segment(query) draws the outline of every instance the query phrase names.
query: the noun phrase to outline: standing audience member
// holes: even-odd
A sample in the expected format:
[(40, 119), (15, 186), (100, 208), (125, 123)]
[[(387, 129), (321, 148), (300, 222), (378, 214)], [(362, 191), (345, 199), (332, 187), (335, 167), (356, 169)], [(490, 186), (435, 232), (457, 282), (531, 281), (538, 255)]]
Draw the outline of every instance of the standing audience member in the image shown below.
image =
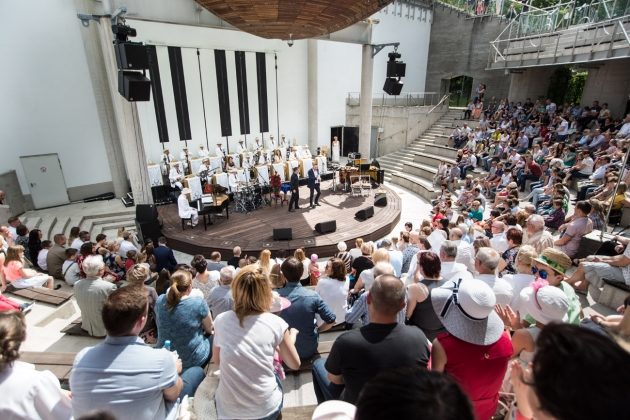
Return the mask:
[[(158, 239), (158, 247), (154, 249), (154, 254), (156, 258), (156, 271), (159, 273), (162, 269), (166, 269), (170, 272), (173, 272), (178, 264), (176, 260), (172, 249), (167, 246), (167, 239), (163, 236)], [(121, 249), (122, 252), (122, 246)]]
[(405, 287), (399, 279), (392, 275), (384, 275), (376, 278), (367, 297), (367, 301), (370, 314), (370, 324), (343, 334), (335, 340), (328, 358), (317, 359), (313, 366), (313, 383), (318, 402), (334, 399), (340, 399), (352, 403), (356, 402), (364, 385), (381, 372), (402, 367), (426, 367), (429, 359), (429, 349), (427, 339), (419, 328), (397, 324), (397, 315), (405, 307)]
[(105, 337), (106, 331), (101, 312), (104, 304), (108, 296), (116, 289), (115, 285), (102, 279), (105, 272), (105, 264), (100, 256), (88, 256), (83, 262), (83, 267), (86, 277), (78, 281), (74, 285), (74, 293), (77, 304), (80, 310), (82, 323), (81, 328), (87, 332), (90, 336), (99, 337)]
[(238, 268), (240, 259), (241, 259), (241, 252), (242, 254), (241, 247), (237, 246), (233, 248), (233, 256), (228, 259), (227, 264), (235, 268), (235, 269)]
[[(299, 369), (300, 361), (295, 345), (296, 338), (298, 331), (289, 327), (285, 321), (269, 312), (273, 302), (272, 291), (268, 279), (258, 270), (247, 268), (239, 272), (232, 285), (234, 308), (219, 315), (215, 321), (215, 339), (213, 345), (213, 362), (221, 370), (221, 377), (215, 395), (218, 418), (226, 418), (277, 419), (282, 409), (283, 395), (281, 383), (274, 370), (274, 357), (276, 350), (285, 364), (292, 369)], [(300, 264), (295, 262), (296, 267)]]
[(45, 271), (45, 268), (41, 268), (39, 265), (39, 254), (43, 247), (42, 244), (42, 231), (38, 229), (34, 229), (29, 232), (29, 236), (27, 244), (28, 248), (29, 259), (32, 263), (35, 268), (40, 269)]
[(203, 378), (203, 369), (197, 368), (182, 372), (182, 362), (170, 352), (163, 349), (155, 349), (145, 345), (138, 336), (145, 326), (148, 315), (148, 302), (146, 293), (141, 287), (122, 287), (109, 295), (103, 306), (102, 315), (107, 334), (106, 340), (97, 346), (85, 348), (76, 355), (70, 379), (73, 415), (78, 418), (94, 410), (105, 410), (117, 417), (141, 420), (166, 419), (175, 418), (179, 407), (176, 401), (185, 395), (194, 395), (194, 385), (200, 383)]
[[(315, 291), (307, 289), (299, 283), (302, 276), (303, 265), (295, 258), (289, 258), (282, 263), (281, 268), (282, 273), (288, 282), (283, 288), (277, 289), (278, 294), (292, 302), (290, 306), (278, 314), (291, 328), (297, 329), (300, 333), (295, 344), (301, 360), (309, 360), (317, 351), (319, 333), (330, 329), (335, 323), (335, 315), (324, 301)], [(314, 319), (317, 314), (323, 321), (322, 325), (317, 326)]]
[(433, 342), (432, 353), (432, 370), (447, 373), (456, 380), (473, 403), (476, 418), (488, 420), (495, 414), (499, 399), (499, 391), (506, 372), (508, 362), (513, 352), (509, 334), (505, 332), (503, 323), (494, 310), (496, 300), (492, 289), (483, 282), (470, 280), (450, 282), (442, 288), (433, 289), (431, 297), (434, 310), (448, 332), (440, 334)]
[(72, 410), (70, 392), (62, 389), (58, 380), (53, 373), (47, 370), (42, 371), (35, 369), (34, 365), (18, 360), (20, 347), (26, 338), (26, 325), (24, 315), (16, 311), (0, 312), (0, 393), (2, 397), (0, 401), (0, 416), (5, 419), (32, 419), (63, 420), (72, 418)]

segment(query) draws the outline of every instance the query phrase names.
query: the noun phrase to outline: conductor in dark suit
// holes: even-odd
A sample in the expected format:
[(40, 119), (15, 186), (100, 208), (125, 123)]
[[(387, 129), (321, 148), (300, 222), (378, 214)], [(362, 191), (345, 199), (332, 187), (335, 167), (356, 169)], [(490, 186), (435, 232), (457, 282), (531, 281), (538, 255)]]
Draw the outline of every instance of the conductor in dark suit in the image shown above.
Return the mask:
[(160, 237), (158, 240), (158, 247), (154, 248), (153, 252), (156, 259), (156, 270), (158, 273), (165, 268), (172, 273), (177, 265), (178, 264), (175, 258), (172, 249), (166, 246), (167, 241), (165, 237)]
[[(312, 209), (316, 206), (321, 206), (318, 202), (321, 193), (320, 189), (320, 185), (321, 179), (318, 167), (317, 162), (315, 161), (312, 168), (308, 172), (308, 187), (310, 190), (310, 205)], [(315, 199), (313, 203), (313, 200), (315, 191), (316, 191)]]
[(291, 193), (291, 197), (289, 203), (289, 212), (293, 212), (293, 206), (295, 209), (299, 209), (298, 203), (299, 199), (299, 178), (297, 173), (299, 168), (294, 166), (292, 174), (290, 178)]

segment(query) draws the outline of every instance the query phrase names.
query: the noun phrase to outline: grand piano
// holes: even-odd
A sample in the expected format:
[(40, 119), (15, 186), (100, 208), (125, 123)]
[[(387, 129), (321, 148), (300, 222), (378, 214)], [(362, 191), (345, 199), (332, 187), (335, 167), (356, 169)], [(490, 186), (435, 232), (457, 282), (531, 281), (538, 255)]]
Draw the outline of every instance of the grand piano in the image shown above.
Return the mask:
[(199, 199), (194, 201), (191, 206), (199, 209), (198, 214), (203, 220), (204, 226), (204, 230), (207, 230), (207, 224), (213, 225), (212, 216), (222, 216), (224, 210), (226, 218), (229, 220), (229, 211), (228, 207), (229, 203), (229, 197), (225, 194), (205, 194)]

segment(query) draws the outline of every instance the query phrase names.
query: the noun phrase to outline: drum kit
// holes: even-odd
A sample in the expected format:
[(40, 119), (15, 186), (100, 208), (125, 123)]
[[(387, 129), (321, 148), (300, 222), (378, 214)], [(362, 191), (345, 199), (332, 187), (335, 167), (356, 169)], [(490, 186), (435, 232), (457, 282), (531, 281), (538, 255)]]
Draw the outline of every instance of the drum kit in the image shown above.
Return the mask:
[(263, 187), (259, 183), (239, 182), (234, 193), (235, 211), (242, 213), (247, 213), (263, 207), (271, 203), (264, 195)]

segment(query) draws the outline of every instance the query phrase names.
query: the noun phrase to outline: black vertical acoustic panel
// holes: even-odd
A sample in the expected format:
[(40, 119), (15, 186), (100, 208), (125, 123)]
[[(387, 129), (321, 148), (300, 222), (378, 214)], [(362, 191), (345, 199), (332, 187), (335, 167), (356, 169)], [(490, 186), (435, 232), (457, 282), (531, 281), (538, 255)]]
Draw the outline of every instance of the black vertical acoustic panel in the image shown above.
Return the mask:
[(226, 62), (226, 55), (224, 50), (214, 50), (218, 94), (221, 131), (223, 137), (231, 136), (232, 134), (229, 95)]
[(158, 62), (157, 58), (156, 47), (152, 45), (147, 45), (146, 50), (147, 50), (149, 70), (150, 75), (152, 92), (158, 132), (160, 142), (164, 143), (169, 141), (168, 135), (166, 115), (165, 112), (162, 88)]
[(257, 52), (256, 55), (257, 79), (258, 106), (260, 126), (260, 132), (263, 133), (269, 132), (268, 109), (267, 87), (266, 64), (266, 57), (265, 53)]
[(235, 62), (237, 86), (239, 111), (239, 118), (241, 134), (250, 134), (249, 108), (247, 86), (247, 77), (245, 56), (245, 52), (241, 51), (235, 51)]
[(192, 140), (191, 132), (184, 75), (181, 52), (181, 48), (177, 47), (168, 47), (169, 58), (173, 88), (176, 112), (180, 137), (180, 140)]

